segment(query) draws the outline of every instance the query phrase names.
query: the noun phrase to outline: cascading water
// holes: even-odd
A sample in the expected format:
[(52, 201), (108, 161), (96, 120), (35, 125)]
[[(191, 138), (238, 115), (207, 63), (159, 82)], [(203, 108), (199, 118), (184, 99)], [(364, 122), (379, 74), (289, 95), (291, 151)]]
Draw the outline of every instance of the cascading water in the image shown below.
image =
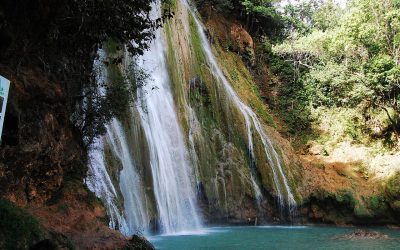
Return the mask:
[[(149, 219), (145, 206), (145, 201), (142, 183), (131, 158), (123, 129), (119, 122), (114, 118), (110, 125), (106, 126), (107, 132), (105, 136), (95, 140), (89, 152), (89, 174), (86, 182), (90, 190), (94, 191), (104, 202), (107, 208), (108, 214), (110, 218), (110, 228), (116, 228), (126, 235), (131, 235), (137, 233), (147, 234), (149, 231)], [(111, 147), (113, 157), (123, 166), (119, 178), (119, 189), (122, 193), (124, 204), (124, 214), (118, 206), (118, 202), (122, 199), (118, 195), (116, 189), (106, 168), (104, 156), (104, 142)]]
[[(118, 229), (127, 235), (139, 232), (147, 234), (151, 231), (150, 222), (157, 219), (160, 233), (171, 234), (195, 230), (201, 227), (201, 217), (198, 215), (195, 186), (204, 184), (197, 163), (201, 160), (196, 153), (195, 138), (201, 138), (202, 124), (198, 121), (195, 110), (185, 101), (180, 105), (186, 105), (183, 114), (188, 120), (186, 136), (182, 131), (171, 88), (170, 72), (167, 67), (166, 44), (163, 30), (158, 29), (149, 50), (139, 58), (125, 58), (128, 63), (134, 61), (151, 75), (146, 84), (138, 89), (136, 105), (131, 109), (127, 119), (123, 123), (114, 118), (107, 126), (106, 136), (97, 139), (89, 153), (90, 167), (87, 183), (89, 188), (105, 201), (111, 221), (110, 226)], [(186, 0), (181, 0), (182, 5), (187, 13), (193, 17), (210, 72), (217, 81), (221, 92), (216, 94), (226, 96), (228, 101), (225, 105), (235, 107), (241, 115), (244, 121), (248, 147), (251, 160), (249, 176), (240, 170), (240, 176), (247, 179), (252, 186), (258, 203), (263, 200), (263, 195), (256, 176), (256, 157), (254, 141), (259, 142), (271, 169), (274, 185), (280, 206), (292, 209), (296, 203), (281, 165), (279, 156), (256, 115), (238, 96), (219, 67), (199, 19)], [(106, 150), (117, 166), (112, 166), (119, 173), (116, 181), (110, 177)], [(159, 1), (153, 8), (152, 15), (156, 18), (160, 16), (161, 9)], [(220, 176), (215, 176), (223, 185), (226, 207), (227, 193), (226, 181)], [(217, 171), (224, 172), (222, 162)], [(215, 186), (218, 194), (218, 184), (211, 181)], [(186, 25), (185, 33), (190, 31)], [(230, 142), (230, 147), (236, 147)], [(119, 186), (114, 185), (117, 180)]]
[[(117, 192), (117, 188), (115, 187), (111, 178), (107, 170), (104, 152), (104, 137), (94, 138), (94, 141), (89, 149), (88, 158), (89, 162), (88, 175), (85, 181), (89, 189), (102, 199), (106, 207), (108, 215), (110, 219), (109, 227), (119, 229), (122, 233), (127, 234), (129, 233), (129, 229), (127, 221), (126, 221), (123, 213), (118, 205), (120, 198)], [(94, 63), (94, 68), (97, 73), (96, 80), (99, 86), (103, 83), (106, 77), (106, 71), (101, 62), (105, 59), (105, 53), (101, 49), (98, 53), (99, 57)], [(99, 95), (105, 95), (105, 89), (101, 87), (97, 89)]]
[[(164, 50), (165, 46), (161, 30), (156, 30), (156, 36), (149, 49), (139, 58), (127, 58), (139, 63), (141, 67), (151, 74), (150, 81), (138, 90), (138, 100), (135, 107), (139, 114), (135, 114), (132, 108), (131, 118), (139, 120), (148, 146), (149, 164), (151, 170), (153, 189), (158, 214), (157, 217), (161, 233), (169, 234), (195, 230), (201, 227), (201, 219), (197, 212), (195, 186), (187, 150), (185, 146), (184, 139), (176, 113), (174, 101), (171, 92)], [(135, 162), (131, 155), (125, 132), (121, 124), (114, 118), (111, 123), (106, 126), (107, 130), (105, 141), (111, 148), (113, 157), (123, 166), (119, 176), (119, 187), (123, 197), (124, 211), (124, 217), (116, 205), (117, 194), (104, 165), (104, 157), (101, 151), (104, 147), (91, 151), (94, 160), (90, 171), (98, 180), (89, 181), (89, 185), (106, 202), (109, 209), (108, 212), (112, 218), (110, 226), (117, 226), (124, 234), (132, 234), (137, 232), (148, 233), (150, 221), (146, 206), (146, 199), (142, 181)], [(153, 9), (151, 13), (155, 19), (160, 16), (161, 7), (159, 2)], [(138, 143), (130, 146), (141, 147)], [(100, 188), (95, 188), (95, 185), (100, 185)]]
[(89, 151), (89, 173), (87, 177), (85, 182), (89, 189), (102, 199), (106, 207), (108, 215), (110, 220), (109, 225), (111, 228), (115, 228), (119, 229), (122, 233), (127, 234), (129, 233), (128, 225), (123, 215), (117, 205), (119, 198), (116, 190), (107, 171), (105, 164), (103, 151), (104, 147), (103, 143), (102, 138), (97, 138), (93, 143)]
[[(145, 200), (142, 184), (136, 167), (130, 155), (125, 134), (120, 123), (114, 118), (106, 128), (106, 135), (95, 139), (89, 151), (89, 173), (86, 181), (88, 188), (94, 192), (103, 200), (106, 205), (110, 221), (110, 228), (116, 228), (126, 235), (130, 235), (136, 233), (148, 233), (149, 229), (149, 220), (145, 206), (144, 208)], [(117, 190), (107, 170), (105, 155), (105, 145), (109, 146), (112, 151), (112, 155), (118, 163), (116, 164), (123, 167), (119, 175), (119, 185), (118, 190), (120, 190), (123, 197), (119, 197)], [(107, 71), (101, 62), (105, 60), (105, 52), (101, 50), (99, 53), (99, 59), (95, 61), (94, 66), (96, 69), (99, 86), (107, 79)], [(105, 89), (101, 87), (96, 91), (103, 95), (105, 94)], [(123, 210), (119, 204), (123, 199), (124, 208)]]
[[(152, 81), (138, 91), (139, 101), (137, 107), (140, 113), (141, 123), (149, 146), (150, 162), (154, 186), (154, 190), (161, 229), (162, 232), (169, 234), (199, 228), (201, 225), (201, 221), (196, 209), (196, 194), (194, 188), (194, 181), (192, 175), (192, 170), (189, 163), (187, 150), (185, 146), (184, 139), (176, 113), (175, 106), (170, 87), (169, 74), (167, 68), (165, 54), (165, 44), (161, 30), (157, 30), (155, 40), (151, 43), (150, 48), (140, 59), (139, 62), (144, 69), (151, 73)], [(160, 5), (152, 9), (158, 17), (160, 15)]]
[(122, 169), (120, 173), (119, 184), (121, 192), (123, 196), (124, 202), (125, 219), (127, 225), (127, 229), (124, 228), (124, 233), (128, 234), (132, 234), (140, 232), (145, 234), (149, 233), (149, 227), (150, 221), (147, 212), (148, 211), (145, 207), (146, 202), (142, 183), (133, 160), (132, 160), (125, 134), (121, 125), (116, 119), (113, 119), (110, 125), (106, 126), (107, 129), (106, 140), (111, 147), (113, 155), (118, 159), (122, 166)]
[[(183, 5), (191, 12), (196, 24), (198, 32), (200, 36), (203, 50), (207, 58), (212, 74), (219, 80), (231, 101), (233, 102), (244, 117), (248, 135), (248, 145), (250, 153), (253, 159), (255, 160), (252, 128), (254, 128), (260, 138), (264, 148), (265, 154), (266, 155), (273, 174), (273, 178), (276, 190), (278, 194), (278, 199), (279, 203), (282, 208), (287, 205), (290, 211), (296, 206), (296, 202), (292, 193), (286, 177), (283, 171), (280, 161), (279, 156), (274, 148), (272, 143), (266, 134), (259, 120), (256, 115), (238, 96), (219, 67), (205, 33), (202, 25), (196, 13), (191, 8), (189, 4), (186, 0), (181, 0)], [(252, 181), (256, 195), (256, 196), (260, 197), (261, 193), (258, 185), (252, 176)], [(286, 202), (284, 199), (286, 192)], [(283, 185), (284, 190), (281, 189)]]

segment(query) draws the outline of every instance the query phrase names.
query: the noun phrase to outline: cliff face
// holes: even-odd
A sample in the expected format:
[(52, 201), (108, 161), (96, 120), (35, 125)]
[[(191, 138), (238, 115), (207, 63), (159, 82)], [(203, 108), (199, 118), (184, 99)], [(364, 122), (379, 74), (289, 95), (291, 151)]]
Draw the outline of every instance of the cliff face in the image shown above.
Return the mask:
[[(66, 179), (77, 179), (82, 180), (86, 171), (86, 158), (80, 133), (74, 129), (70, 121), (71, 117), (68, 101), (72, 98), (67, 91), (66, 79), (78, 79), (66, 74), (73, 72), (67, 64), (74, 59), (74, 55), (69, 55), (67, 51), (60, 50), (61, 44), (55, 39), (50, 39), (51, 30), (55, 28), (54, 23), (59, 17), (65, 6), (64, 2), (58, 4), (54, 1), (38, 0), (28, 3), (21, 1), (3, 1), (0, 5), (0, 37), (2, 42), (0, 48), (0, 74), (9, 79), (11, 83), (0, 152), (1, 161), (0, 166), (0, 195), (21, 206), (25, 206), (29, 204), (43, 204), (50, 200), (55, 193), (63, 187)], [(78, 58), (84, 63), (90, 60), (90, 56), (85, 60)], [(57, 36), (62, 38), (63, 34)]]
[(62, 87), (57, 83), (49, 81), (39, 69), (22, 69), (16, 74), (9, 70), (3, 65), (1, 69), (3, 75), (12, 82), (3, 133), (2, 145), (0, 150), (1, 158), (0, 182), (2, 196), (20, 205), (25, 205), (29, 203), (42, 204), (48, 201), (64, 184), (66, 176), (82, 180), (85, 174), (85, 154), (79, 135), (70, 125), (69, 118), (71, 114), (67, 113), (66, 100)]
[[(260, 135), (252, 127), (254, 158), (251, 152), (243, 111), (239, 108), (238, 97), (258, 115), (263, 128), (272, 142), (272, 146), (277, 153), (285, 175), (297, 201), (302, 199), (295, 190), (296, 182), (301, 182), (301, 173), (296, 156), (292, 155), (289, 143), (279, 135), (273, 127), (274, 123), (265, 104), (263, 103), (254, 80), (250, 73), (249, 69), (255, 61), (253, 39), (240, 23), (226, 18), (207, 6), (201, 6), (202, 21), (205, 26), (208, 40), (211, 44), (212, 53), (216, 56), (216, 63), (232, 87), (237, 97), (233, 97), (223, 84), (210, 62), (195, 20), (190, 12), (178, 1), (172, 1), (171, 5), (176, 16), (167, 22), (164, 27), (167, 43), (167, 58), (174, 95), (184, 133), (188, 135), (187, 143), (191, 153), (196, 155), (194, 162), (198, 172), (199, 194), (203, 211), (208, 222), (239, 223), (254, 223), (254, 221), (283, 222), (286, 218), (281, 215), (288, 211), (279, 211), (278, 197), (280, 190), (284, 190), (282, 195), (283, 201), (288, 197), (281, 177), (274, 181), (274, 164), (268, 161)], [(262, 198), (257, 193), (257, 186), (261, 188)], [(270, 147), (268, 156), (273, 157), (273, 151)]]
[[(255, 83), (246, 65), (254, 64), (254, 51), (252, 38), (240, 23), (224, 19), (217, 13), (203, 20), (207, 28), (208, 38), (212, 45), (212, 55), (206, 39), (195, 18), (183, 1), (170, 1), (174, 17), (165, 21), (163, 27), (163, 49), (166, 53), (166, 71), (162, 76), (168, 86), (168, 90), (162, 89), (161, 91), (172, 91), (174, 104), (185, 145), (182, 149), (187, 159), (197, 185), (197, 197), (201, 212), (207, 223), (228, 223), (237, 224), (272, 222), (285, 222), (289, 216), (288, 201), (292, 194), (298, 202), (302, 199), (295, 190), (297, 182), (301, 182), (301, 170), (288, 142), (277, 133), (267, 108), (261, 100)], [(139, 99), (135, 107), (107, 128), (107, 134), (103, 141), (103, 152), (97, 155), (98, 161), (104, 164), (108, 177), (94, 169), (93, 173), (98, 175), (98, 179), (105, 179), (104, 191), (95, 190), (110, 206), (109, 212), (114, 222), (118, 222), (124, 231), (124, 223), (119, 222), (120, 212), (115, 212), (115, 207), (129, 215), (135, 215), (129, 222), (130, 229), (140, 226), (139, 219), (152, 229), (158, 220), (160, 210), (169, 210), (157, 201), (154, 197), (167, 195), (159, 190), (153, 180), (158, 178), (158, 171), (154, 166), (162, 165), (163, 157), (154, 157), (151, 150), (161, 141), (164, 148), (167, 140), (158, 134), (164, 127), (151, 128), (146, 132), (157, 138), (157, 142), (143, 133), (146, 125), (146, 116), (134, 110), (143, 108), (145, 102)], [(169, 119), (149, 109), (148, 113), (154, 119)], [(158, 76), (156, 72), (149, 77), (154, 79), (146, 83), (151, 86), (157, 83)], [(141, 99), (150, 96), (150, 91), (160, 91), (152, 87)], [(175, 185), (176, 178), (168, 178), (169, 185)], [(154, 68), (165, 67), (154, 61)], [(121, 75), (128, 68), (119, 68)], [(135, 183), (126, 181), (127, 176), (131, 180), (136, 179)], [(125, 190), (135, 190), (134, 196)], [(132, 173), (120, 170), (131, 169)], [(167, 143), (171, 148), (177, 145)], [(106, 190), (116, 190), (114, 194)]]
[[(0, 204), (5, 203), (3, 199), (11, 201), (14, 205), (7, 210), (2, 206), (0, 213), (6, 217), (0, 219), (0, 248), (14, 244), (20, 249), (27, 248), (37, 243), (46, 246), (90, 248), (95, 247), (102, 249), (113, 249), (127, 247), (134, 247), (140, 240), (135, 243), (130, 243), (130, 239), (109, 228), (104, 208), (94, 195), (82, 184), (87, 171), (86, 152), (80, 136), (69, 123), (70, 114), (67, 112), (65, 91), (57, 82), (49, 80), (41, 70), (37, 68), (31, 69), (25, 68), (15, 72), (1, 64), (0, 73), (11, 81), (11, 86), (0, 151)], [(10, 222), (25, 225), (20, 227), (11, 227), (6, 225)], [(37, 229), (37, 233), (31, 237), (26, 232), (22, 231), (26, 227), (29, 233)], [(11, 214), (17, 213), (22, 206), (21, 213), (27, 215), (15, 217)], [(29, 224), (28, 219), (38, 223)]]
[[(87, 248), (114, 249), (134, 246), (139, 240), (133, 243), (119, 232), (110, 229), (103, 206), (86, 187), (83, 182), (87, 172), (87, 153), (83, 143), (82, 135), (71, 123), (71, 101), (74, 97), (70, 88), (76, 88), (79, 80), (83, 80), (82, 68), (89, 70), (94, 56), (90, 50), (80, 51), (80, 44), (76, 44), (75, 53), (62, 50), (64, 39), (68, 39), (68, 33), (58, 34), (54, 22), (66, 11), (65, 2), (39, 0), (27, 3), (23, 1), (2, 1), (0, 5), (0, 74), (11, 81), (0, 152), (0, 249), (26, 249), (38, 243), (43, 247)], [(81, 63), (80, 67), (76, 67), (73, 63)]]
[[(290, 137), (285, 130), (285, 125), (278, 110), (270, 109), (265, 109), (270, 103), (272, 108), (275, 99), (280, 97), (276, 90), (281, 83), (271, 71), (264, 54), (262, 43), (246, 31), (246, 26), (234, 18), (225, 16), (210, 6), (204, 5), (199, 7), (214, 51), (225, 74), (241, 97), (255, 109), (261, 118), (266, 112), (270, 117), (270, 123), (267, 118), (265, 123), (271, 126), (267, 129), (271, 137), (281, 150), (285, 165), (289, 168), (287, 172), (292, 186), (297, 192), (297, 199), (299, 207), (297, 222), (311, 222), (332, 223), (341, 225), (348, 224), (398, 224), (398, 189), (393, 187), (398, 184), (399, 177), (397, 164), (398, 160), (398, 153), (389, 154), (382, 151), (379, 155), (366, 145), (353, 145), (349, 142), (344, 142), (333, 147), (326, 146), (320, 143), (312, 142), (295, 149)], [(272, 190), (267, 182), (263, 182), (263, 187), (267, 190)], [(242, 202), (238, 207), (247, 207), (251, 202)], [(234, 212), (242, 209), (228, 206)], [(256, 90), (257, 95), (252, 95), (252, 90)], [(259, 168), (262, 177), (263, 167)], [(328, 127), (329, 119), (324, 124)], [(327, 147), (330, 152), (323, 152)], [(247, 213), (247, 215), (254, 215), (257, 213)], [(259, 105), (259, 100), (265, 101)]]

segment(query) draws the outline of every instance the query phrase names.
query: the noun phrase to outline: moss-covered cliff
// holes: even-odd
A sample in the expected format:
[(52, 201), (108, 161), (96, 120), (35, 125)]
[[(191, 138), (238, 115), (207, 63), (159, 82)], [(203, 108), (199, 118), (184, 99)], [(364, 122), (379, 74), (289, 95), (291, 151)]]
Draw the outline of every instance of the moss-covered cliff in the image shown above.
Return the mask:
[[(180, 1), (175, 1), (167, 6), (172, 8), (175, 14), (174, 18), (165, 23), (165, 32), (167, 43), (167, 57), (172, 83), (181, 121), (188, 139), (187, 143), (193, 154), (197, 156), (193, 163), (198, 169), (198, 175), (199, 195), (202, 200), (203, 209), (210, 222), (222, 221), (229, 222), (245, 222), (256, 218), (270, 220), (281, 220), (278, 210), (277, 197), (277, 191), (273, 180), (272, 171), (265, 154), (263, 145), (258, 137), (254, 137), (254, 144), (255, 160), (249, 152), (248, 133), (243, 115), (226, 90), (210, 68), (210, 64), (205, 54), (204, 48), (192, 13), (187, 11)], [(212, 45), (214, 53), (218, 59), (219, 66), (240, 98), (255, 111), (265, 125), (266, 130), (274, 142), (274, 146), (279, 153), (283, 164), (285, 174), (294, 190), (301, 176), (296, 159), (285, 154), (289, 144), (273, 130), (274, 123), (259, 95), (258, 88), (246, 65), (252, 62), (253, 43), (250, 35), (236, 22), (226, 20), (215, 12), (214, 15), (204, 15), (208, 38)], [(262, 188), (261, 192), (265, 196), (261, 204), (257, 204), (256, 193), (253, 178)], [(296, 200), (300, 201), (302, 197), (298, 196)]]
[[(217, 9), (216, 5), (200, 2), (199, 8), (204, 21), (209, 39), (213, 46), (214, 52), (219, 57), (219, 64), (237, 92), (257, 113), (266, 123), (270, 125), (269, 134), (282, 149), (280, 153), (291, 171), (286, 172), (291, 178), (291, 186), (297, 190), (299, 206), (299, 221), (306, 222), (319, 222), (341, 224), (350, 224), (354, 223), (367, 224), (398, 224), (396, 208), (397, 195), (389, 194), (390, 182), (392, 186), (398, 185), (397, 176), (399, 157), (398, 152), (386, 150), (381, 144), (362, 142), (349, 138), (358, 121), (354, 119), (349, 120), (353, 114), (345, 115), (352, 110), (331, 111), (321, 108), (318, 112), (317, 117), (309, 117), (303, 113), (306, 119), (311, 118), (319, 121), (312, 124), (312, 132), (300, 126), (296, 127), (294, 117), (290, 117), (293, 124), (286, 124), (288, 115), (291, 111), (290, 106), (287, 111), (276, 108), (277, 103), (286, 101), (276, 99), (285, 97), (285, 93), (292, 91), (297, 86), (290, 86), (291, 82), (285, 80), (294, 78), (287, 71), (276, 72), (278, 61), (268, 52), (269, 38), (263, 37), (253, 30), (250, 35), (245, 29), (251, 30), (248, 24), (242, 20), (242, 16), (232, 17), (232, 10)], [(287, 127), (298, 128), (296, 132), (300, 137), (293, 136)], [(268, 182), (263, 182), (264, 187), (268, 190), (274, 190)], [(297, 104), (292, 102), (292, 107)]]

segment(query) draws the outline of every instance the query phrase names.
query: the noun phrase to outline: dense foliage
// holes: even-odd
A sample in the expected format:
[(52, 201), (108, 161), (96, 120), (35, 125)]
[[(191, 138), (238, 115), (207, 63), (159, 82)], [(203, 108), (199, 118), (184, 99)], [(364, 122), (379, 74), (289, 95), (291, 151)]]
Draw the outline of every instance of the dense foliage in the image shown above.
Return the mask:
[[(144, 0), (5, 0), (0, 2), (0, 63), (7, 66), (18, 75), (19, 70), (23, 68), (39, 68), (53, 80), (62, 82), (66, 90), (69, 110), (72, 115), (73, 122), (89, 143), (93, 137), (104, 130), (104, 125), (118, 110), (128, 105), (120, 95), (112, 94), (106, 96), (96, 93), (98, 82), (95, 78), (93, 63), (98, 51), (106, 41), (111, 39), (118, 44), (124, 44), (127, 50), (133, 55), (141, 54), (148, 47), (148, 43), (153, 37), (153, 30), (159, 26), (160, 19), (152, 20), (149, 15), (152, 1)], [(120, 64), (122, 60), (115, 57), (111, 64)], [(118, 103), (118, 105), (109, 105), (113, 103)]]
[(203, 0), (197, 0), (198, 3), (203, 6), (206, 4), (210, 4), (214, 8), (224, 13), (234, 14), (239, 19), (246, 25), (248, 30), (252, 33), (258, 35), (262, 35), (267, 34), (276, 36), (280, 35), (278, 33), (283, 26), (283, 21), (282, 17), (278, 12), (276, 7), (273, 3), (279, 2), (274, 0), (213, 0), (209, 1)]
[[(272, 47), (272, 67), (282, 78), (285, 83), (281, 92), (282, 99), (280, 105), (282, 109), (288, 111), (288, 121), (299, 128), (299, 121), (306, 128), (310, 119), (322, 108), (341, 110), (351, 109), (355, 111), (349, 118), (353, 124), (359, 125), (358, 131), (352, 136), (357, 138), (357, 134), (366, 134), (378, 137), (383, 136), (392, 144), (399, 140), (400, 124), (400, 2), (396, 0), (353, 0), (348, 3), (345, 9), (340, 8), (330, 1), (323, 2), (311, 1), (301, 5), (286, 7), (287, 37), (282, 43)], [(387, 118), (382, 118), (380, 111), (385, 114)]]

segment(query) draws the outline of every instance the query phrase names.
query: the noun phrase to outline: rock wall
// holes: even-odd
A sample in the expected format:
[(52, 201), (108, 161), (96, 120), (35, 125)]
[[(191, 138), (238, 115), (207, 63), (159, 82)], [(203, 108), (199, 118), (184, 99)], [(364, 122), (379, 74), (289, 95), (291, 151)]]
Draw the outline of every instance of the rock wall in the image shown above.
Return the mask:
[[(87, 172), (87, 153), (83, 143), (82, 135), (72, 124), (71, 103), (75, 104), (82, 82), (89, 83), (96, 47), (93, 41), (79, 40), (76, 27), (82, 27), (81, 18), (72, 17), (77, 6), (69, 1), (40, 0), (28, 1), (5, 0), (0, 2), (0, 75), (9, 79), (11, 83), (0, 151), (0, 249), (59, 249), (86, 248), (113, 249), (126, 247), (133, 248), (139, 240), (134, 242), (117, 231), (109, 229), (106, 216), (102, 205), (86, 187), (83, 182)], [(79, 25), (74, 27), (74, 20), (79, 20)], [(89, 35), (83, 31), (81, 35)], [(77, 42), (72, 40), (77, 37)]]
[(27, 205), (28, 203), (43, 204), (49, 200), (64, 184), (66, 177), (80, 179), (82, 180), (86, 172), (85, 162), (86, 156), (79, 135), (70, 124), (66, 106), (66, 98), (60, 84), (50, 81), (40, 69), (22, 69), (16, 74), (4, 66), (0, 66), (1, 73), (11, 81), (11, 87), (3, 131), (2, 143), (0, 149), (0, 195), (20, 205)]
[[(11, 83), (9, 99), (3, 132), (2, 143), (0, 147), (0, 204), (8, 204), (6, 200), (11, 201), (13, 205), (8, 205), (9, 210), (5, 210), (4, 205), (0, 207), (0, 213), (5, 216), (0, 219), (0, 248), (15, 244), (20, 249), (26, 249), (35, 245), (40, 246), (72, 249), (73, 247), (84, 248), (112, 249), (123, 248), (132, 249), (138, 245), (139, 239), (134, 242), (120, 233), (108, 227), (108, 220), (102, 204), (97, 199), (86, 187), (83, 182), (87, 172), (86, 151), (82, 143), (82, 139), (70, 124), (69, 119), (70, 115), (67, 111), (65, 91), (57, 82), (48, 79), (43, 71), (39, 68), (28, 69), (24, 68), (15, 72), (0, 63), (0, 74), (9, 79)], [(20, 224), (19, 228), (4, 225), (9, 221)], [(32, 237), (26, 233), (31, 231), (37, 220), (37, 228)], [(18, 218), (12, 218), (13, 214), (17, 214)]]

